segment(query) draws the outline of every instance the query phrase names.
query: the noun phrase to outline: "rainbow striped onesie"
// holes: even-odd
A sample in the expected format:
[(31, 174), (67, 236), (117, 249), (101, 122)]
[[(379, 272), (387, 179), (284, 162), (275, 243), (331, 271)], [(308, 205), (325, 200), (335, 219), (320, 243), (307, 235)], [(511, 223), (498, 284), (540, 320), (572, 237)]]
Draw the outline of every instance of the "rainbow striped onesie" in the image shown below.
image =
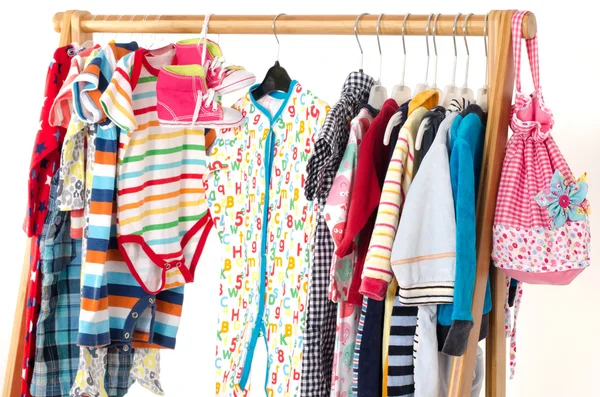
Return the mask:
[(158, 69), (172, 63), (175, 54), (171, 52), (147, 56), (148, 50), (139, 50), (123, 58), (123, 66), (117, 69), (110, 85), (102, 99), (107, 115), (121, 127), (118, 156), (117, 199), (118, 235), (119, 248), (132, 274), (146, 292), (152, 294), (193, 281), (194, 271), (212, 224), (208, 211), (203, 181), (206, 170), (204, 130), (187, 126), (166, 127), (159, 124), (156, 111), (156, 84)]

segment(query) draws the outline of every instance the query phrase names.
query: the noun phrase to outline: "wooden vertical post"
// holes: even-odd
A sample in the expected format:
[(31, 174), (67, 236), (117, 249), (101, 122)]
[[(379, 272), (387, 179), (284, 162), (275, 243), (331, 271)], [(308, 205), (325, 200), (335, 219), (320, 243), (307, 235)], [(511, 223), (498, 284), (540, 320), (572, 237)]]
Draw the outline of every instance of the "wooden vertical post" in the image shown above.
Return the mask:
[(90, 12), (77, 10), (72, 13), (71, 19), (71, 41), (79, 43), (81, 45), (87, 41), (93, 39), (93, 33), (85, 32), (82, 29), (81, 24), (81, 20), (86, 16), (91, 16)]
[(3, 391), (3, 397), (19, 397), (21, 392), (22, 369), (23, 357), (24, 339), (26, 327), (25, 317), (27, 294), (27, 288), (30, 277), (30, 251), (32, 239), (28, 238), (26, 241), (26, 246), (18, 292), (9, 351), (7, 361)]
[(59, 42), (59, 47), (67, 45), (71, 43), (71, 21), (74, 10), (69, 10), (64, 13), (63, 18), (61, 22), (61, 28)]
[[(470, 397), (486, 287), (491, 264), (492, 227), (494, 218), (497, 192), (506, 144), (514, 81), (514, 72), (512, 57), (511, 22), (514, 11), (507, 11), (491, 11), (488, 17), (489, 33), (489, 106), (477, 209), (477, 265), (476, 280), (472, 308), (474, 326), (470, 334), (468, 348), (464, 355), (453, 360), (448, 397)], [(506, 344), (504, 330), (503, 310), (506, 292), (502, 274), (496, 274), (494, 278), (494, 310), (491, 315), (490, 332), (488, 339), (486, 374), (486, 397), (504, 397), (506, 377)]]
[[(26, 239), (26, 246), (18, 292), (9, 351), (7, 362), (2, 397), (19, 397), (21, 394), (21, 389), (24, 340), (26, 329), (27, 287), (30, 276), (30, 259), (32, 242), (35, 237)], [(66, 11), (61, 22), (61, 28), (59, 42), (59, 47), (67, 45), (71, 42), (71, 19), (74, 11)]]

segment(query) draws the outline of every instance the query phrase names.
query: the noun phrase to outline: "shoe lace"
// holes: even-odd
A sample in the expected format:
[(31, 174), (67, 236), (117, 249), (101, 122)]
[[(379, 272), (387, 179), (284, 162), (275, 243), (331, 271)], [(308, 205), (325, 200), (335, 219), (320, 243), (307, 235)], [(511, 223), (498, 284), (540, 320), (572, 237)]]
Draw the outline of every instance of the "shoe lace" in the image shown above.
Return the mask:
[(201, 107), (203, 106), (208, 109), (210, 106), (214, 112), (218, 109), (218, 104), (214, 89), (211, 88), (207, 90), (206, 94), (202, 95), (202, 93), (199, 89), (198, 94), (198, 98), (196, 102), (192, 124), (195, 124), (199, 115)]
[(218, 74), (219, 79), (221, 79), (228, 69), (230, 65), (224, 65), (225, 63), (225, 58), (223, 57), (215, 57), (210, 63), (207, 68), (215, 73), (217, 69), (221, 68)]

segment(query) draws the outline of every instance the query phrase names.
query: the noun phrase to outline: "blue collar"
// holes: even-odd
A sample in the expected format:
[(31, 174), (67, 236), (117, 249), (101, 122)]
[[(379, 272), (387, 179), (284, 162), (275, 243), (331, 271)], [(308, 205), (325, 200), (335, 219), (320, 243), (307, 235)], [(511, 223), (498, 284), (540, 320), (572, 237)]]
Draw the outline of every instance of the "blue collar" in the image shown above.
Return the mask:
[(280, 107), (274, 115), (271, 114), (269, 110), (264, 107), (264, 106), (257, 102), (253, 95), (253, 90), (261, 84), (256, 84), (249, 88), (249, 96), (253, 105), (255, 105), (262, 113), (266, 115), (269, 120), (271, 125), (280, 117), (284, 110), (286, 106), (289, 99), (294, 91), (297, 84), (297, 80), (292, 80), (290, 84), (287, 92), (277, 91), (267, 94), (270, 96), (277, 99), (283, 99)]

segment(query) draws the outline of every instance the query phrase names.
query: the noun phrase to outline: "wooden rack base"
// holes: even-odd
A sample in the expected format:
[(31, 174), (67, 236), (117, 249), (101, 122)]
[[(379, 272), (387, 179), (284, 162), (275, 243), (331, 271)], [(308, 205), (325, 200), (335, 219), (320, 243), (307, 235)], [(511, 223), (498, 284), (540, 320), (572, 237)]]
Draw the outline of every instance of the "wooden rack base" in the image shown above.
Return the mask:
[[(452, 369), (448, 397), (470, 397), (471, 391), (477, 343), (487, 280), (490, 273), (491, 234), (497, 193), (508, 130), (509, 112), (513, 93), (514, 75), (512, 56), (511, 21), (514, 10), (492, 11), (488, 14), (489, 56), (488, 73), (490, 77), (488, 109), (488, 119), (477, 209), (477, 269), (472, 311), (475, 323), (465, 355), (454, 359)], [(204, 19), (204, 15), (93, 15), (86, 11), (76, 11), (57, 12), (53, 18), (54, 31), (61, 33), (59, 45), (63, 46), (71, 42), (85, 42), (96, 32), (129, 33), (200, 33)], [(506, 343), (504, 327), (503, 310), (505, 299), (505, 279), (503, 274), (492, 269), (493, 307), (489, 334), (486, 347), (486, 397), (506, 397)], [(277, 34), (353, 35), (356, 15), (283, 15), (277, 19)], [(21, 374), (25, 302), (29, 265), (28, 255), (26, 255), (16, 311), (3, 393), (3, 397), (19, 397)], [(208, 26), (210, 33), (227, 34), (272, 34), (273, 15), (252, 16), (226, 15), (213, 15)], [(404, 15), (386, 15), (381, 20), (380, 35), (401, 35)], [(407, 20), (405, 35), (425, 35), (428, 15), (411, 15)], [(360, 35), (375, 35), (378, 15), (368, 15), (361, 18), (357, 28)], [(468, 20), (466, 31), (469, 36), (484, 36), (484, 15), (473, 15)], [(436, 35), (451, 36), (455, 15), (440, 15), (436, 27)], [(535, 16), (528, 12), (523, 21), (522, 38), (533, 38), (537, 29)], [(458, 24), (462, 35), (463, 19)]]

